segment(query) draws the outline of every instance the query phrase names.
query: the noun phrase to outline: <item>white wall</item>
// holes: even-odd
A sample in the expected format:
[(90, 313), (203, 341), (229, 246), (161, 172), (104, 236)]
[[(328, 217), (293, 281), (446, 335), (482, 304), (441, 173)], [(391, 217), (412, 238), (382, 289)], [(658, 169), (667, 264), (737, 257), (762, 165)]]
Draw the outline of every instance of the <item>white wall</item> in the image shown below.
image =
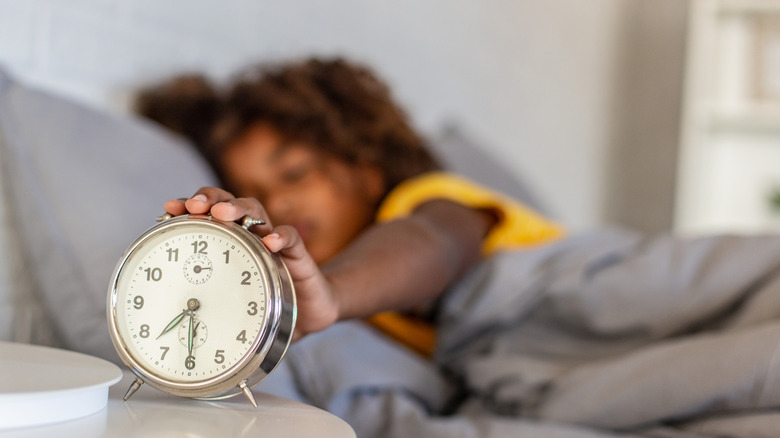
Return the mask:
[[(448, 119), (456, 119), (485, 144), (486, 150), (526, 176), (563, 221), (579, 229), (623, 217), (609, 209), (614, 187), (608, 166), (615, 165), (616, 113), (626, 110), (620, 99), (622, 86), (633, 83), (617, 75), (630, 75), (623, 66), (627, 59), (624, 41), (635, 30), (630, 24), (638, 4), (665, 4), (678, 21), (686, 6), (677, 0), (545, 0), (460, 1), (446, 0), (397, 0), (389, 3), (352, 0), (270, 2), (255, 0), (0, 0), (0, 62), (21, 78), (110, 110), (125, 111), (130, 93), (137, 85), (183, 70), (203, 70), (219, 78), (252, 61), (316, 54), (343, 54), (371, 64), (392, 86), (419, 126), (430, 133)], [(667, 72), (673, 85), (682, 71)], [(648, 227), (663, 228), (666, 215)], [(677, 131), (674, 119), (668, 128)]]

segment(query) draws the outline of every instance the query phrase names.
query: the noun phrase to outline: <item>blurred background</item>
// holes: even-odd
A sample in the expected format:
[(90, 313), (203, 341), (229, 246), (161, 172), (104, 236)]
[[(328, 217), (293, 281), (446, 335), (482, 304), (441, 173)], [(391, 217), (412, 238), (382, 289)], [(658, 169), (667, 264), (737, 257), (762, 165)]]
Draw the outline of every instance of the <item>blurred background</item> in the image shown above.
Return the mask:
[(489, 154), (526, 179), (559, 220), (578, 230), (613, 223), (648, 232), (766, 231), (780, 229), (780, 2), (775, 0), (546, 0), (493, 0), (489, 1), (409, 0), (370, 2), (351, 0), (273, 2), (256, 0), (0, 0), (0, 65), (21, 80), (113, 113), (129, 114), (132, 94), (141, 86), (181, 72), (201, 71), (221, 81), (249, 63), (314, 55), (342, 55), (372, 66), (391, 86), (419, 129), (430, 136), (454, 125)]

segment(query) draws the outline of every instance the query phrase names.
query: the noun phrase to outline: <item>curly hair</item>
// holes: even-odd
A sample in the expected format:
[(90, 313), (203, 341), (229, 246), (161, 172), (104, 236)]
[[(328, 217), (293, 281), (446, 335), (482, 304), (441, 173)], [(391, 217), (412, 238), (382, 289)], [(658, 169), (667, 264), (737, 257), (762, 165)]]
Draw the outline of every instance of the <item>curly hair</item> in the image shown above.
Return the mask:
[(222, 94), (201, 75), (184, 75), (141, 92), (137, 100), (137, 112), (190, 139), (219, 172), (219, 153), (249, 128), (258, 123), (268, 123), (287, 140), (303, 142), (349, 164), (375, 165), (383, 173), (388, 191), (404, 180), (440, 167), (426, 148), (424, 141), (411, 126), (404, 111), (393, 101), (389, 89), (367, 68), (339, 59), (326, 60), (310, 59), (304, 61), (278, 65), (263, 65), (249, 69), (235, 78), (232, 85)]
[(221, 117), (223, 100), (214, 86), (202, 75), (192, 73), (179, 76), (162, 83), (141, 90), (135, 98), (134, 109), (139, 114), (190, 140), (202, 154), (211, 159), (209, 151), (211, 147), (211, 132), (216, 121)]

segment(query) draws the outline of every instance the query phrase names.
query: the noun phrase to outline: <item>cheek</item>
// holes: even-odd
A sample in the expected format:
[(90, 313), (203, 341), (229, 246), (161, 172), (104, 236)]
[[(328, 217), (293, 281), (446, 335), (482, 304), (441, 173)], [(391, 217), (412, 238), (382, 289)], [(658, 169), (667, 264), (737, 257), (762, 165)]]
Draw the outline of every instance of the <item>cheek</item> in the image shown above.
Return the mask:
[(346, 245), (368, 226), (373, 222), (374, 216), (374, 212), (370, 204), (357, 193), (342, 193), (334, 199), (330, 207), (334, 213), (330, 217), (330, 229), (333, 240), (338, 239), (342, 245)]
[(338, 204), (336, 208), (339, 222), (344, 226), (343, 234), (353, 237), (373, 222), (376, 208), (375, 202), (368, 194), (359, 175), (356, 171), (350, 170), (343, 178), (334, 180), (334, 203)]
[(241, 196), (237, 191), (245, 190), (255, 172), (251, 165), (249, 160), (243, 158), (237, 153), (226, 152), (223, 156), (220, 164), (224, 182), (228, 189), (233, 192), (235, 196)]
[(351, 193), (347, 193), (322, 187), (318, 194), (312, 193), (311, 203), (307, 206), (318, 224), (318, 229), (316, 234), (312, 236), (305, 242), (310, 253), (318, 264), (325, 262), (340, 252), (366, 228), (373, 220), (373, 211)]
[(222, 154), (220, 158), (220, 165), (225, 172), (229, 174), (241, 172), (245, 164), (248, 160), (245, 158), (247, 149), (239, 146), (232, 146), (227, 148)]

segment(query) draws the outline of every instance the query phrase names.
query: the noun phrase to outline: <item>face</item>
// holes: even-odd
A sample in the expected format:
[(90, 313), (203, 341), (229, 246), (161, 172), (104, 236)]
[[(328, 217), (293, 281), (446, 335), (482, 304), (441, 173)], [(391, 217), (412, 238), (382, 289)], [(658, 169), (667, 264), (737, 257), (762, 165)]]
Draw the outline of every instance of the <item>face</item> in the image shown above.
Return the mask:
[(274, 225), (293, 225), (302, 237), (308, 251), (319, 265), (326, 262), (339, 252), (373, 221), (377, 203), (383, 193), (383, 184), (380, 172), (371, 166), (351, 165), (317, 151), (313, 146), (302, 143), (287, 143), (279, 133), (267, 124), (256, 124), (228, 146), (222, 157), (222, 163), (227, 185), (236, 196), (257, 198), (263, 204)]

